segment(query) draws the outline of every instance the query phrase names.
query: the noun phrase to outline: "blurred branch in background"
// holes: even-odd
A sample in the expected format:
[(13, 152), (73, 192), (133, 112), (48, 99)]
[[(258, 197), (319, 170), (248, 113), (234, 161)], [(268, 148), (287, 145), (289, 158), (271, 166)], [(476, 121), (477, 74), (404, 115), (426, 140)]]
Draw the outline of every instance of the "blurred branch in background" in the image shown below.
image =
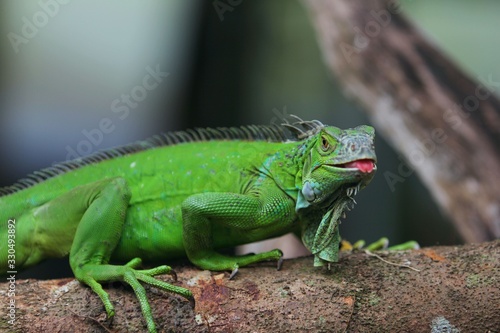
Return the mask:
[(309, 9), (326, 64), (343, 86), (346, 93), (356, 99), (364, 108), (379, 131), (404, 158), (398, 167), (397, 172), (385, 171), (383, 176), (393, 191), (415, 171), (429, 190), (440, 207), (452, 220), (465, 240), (471, 242), (484, 241), (500, 237), (500, 187), (498, 183), (500, 172), (500, 102), (495, 95), (500, 90), (500, 79), (491, 74), (473, 81), (435, 46), (420, 33), (401, 13), (400, 5), (397, 1), (303, 0), (304, 5)]

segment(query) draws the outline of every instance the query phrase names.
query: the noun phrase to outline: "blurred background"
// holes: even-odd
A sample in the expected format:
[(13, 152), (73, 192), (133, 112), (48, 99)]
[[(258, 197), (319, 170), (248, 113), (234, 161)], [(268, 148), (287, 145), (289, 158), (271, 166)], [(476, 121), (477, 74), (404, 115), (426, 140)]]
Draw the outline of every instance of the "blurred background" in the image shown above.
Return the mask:
[[(314, 31), (306, 11), (300, 2), (287, 0), (221, 1), (101, 1), (56, 0), (20, 1), (8, 0), (0, 3), (0, 72), (0, 187), (9, 185), (26, 174), (60, 161), (90, 154), (98, 150), (129, 143), (165, 131), (195, 127), (267, 124), (289, 118), (291, 114), (344, 128), (370, 123), (361, 110), (343, 95), (335, 78), (330, 75), (322, 61)], [(402, 160), (379, 135), (377, 141), (378, 173), (371, 185), (357, 196), (358, 205), (341, 224), (341, 235), (348, 240), (365, 239), (368, 243), (386, 235), (393, 244), (415, 238), (421, 245), (456, 244), (463, 242), (449, 222), (441, 214), (415, 174), (391, 189), (383, 176), (384, 171), (396, 172)], [(420, 28), (473, 78), (492, 75), (494, 79), (500, 77), (498, 62), (500, 22), (497, 15), (500, 3), (492, 0), (467, 1), (463, 0), (419, 1), (401, 0), (403, 10)], [(293, 256), (298, 242), (285, 249), (285, 256)]]

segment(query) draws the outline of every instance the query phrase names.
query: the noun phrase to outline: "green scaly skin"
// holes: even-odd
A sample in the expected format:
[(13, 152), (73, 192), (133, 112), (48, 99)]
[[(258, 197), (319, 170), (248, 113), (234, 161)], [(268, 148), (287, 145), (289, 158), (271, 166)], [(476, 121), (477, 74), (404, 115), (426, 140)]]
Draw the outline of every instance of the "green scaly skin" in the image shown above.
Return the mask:
[[(345, 130), (315, 122), (299, 122), (292, 127), (293, 140), (270, 138), (263, 133), (264, 141), (257, 135), (266, 129), (262, 127), (247, 127), (253, 139), (234, 138), (229, 140), (217, 139), (216, 129), (203, 132), (211, 140), (193, 139), (193, 131), (173, 134), (182, 143), (153, 146), (141, 142), (131, 151), (113, 151), (105, 157), (101, 154), (94, 161), (66, 163), (66, 168), (53, 168), (31, 175), (32, 182), (22, 182), (12, 187), (0, 189), (0, 267), (2, 272), (9, 270), (7, 221), (15, 218), (16, 269), (34, 265), (47, 258), (68, 256), (76, 279), (89, 286), (101, 298), (108, 316), (114, 316), (114, 306), (100, 283), (123, 281), (131, 286), (138, 297), (149, 332), (157, 332), (142, 282), (180, 295), (194, 303), (193, 296), (189, 290), (155, 279), (154, 275), (174, 273), (168, 265), (146, 270), (137, 269), (142, 260), (157, 261), (187, 256), (191, 262), (202, 269), (237, 272), (238, 267), (268, 260), (281, 260), (282, 252), (278, 250), (242, 256), (227, 256), (217, 253), (217, 249), (235, 246), (295, 232), (315, 256), (315, 266), (337, 262), (339, 245), (338, 219), (351, 202), (354, 194), (369, 183), (375, 172), (374, 130), (367, 125)], [(344, 165), (355, 160), (372, 161), (373, 168), (362, 170)], [(109, 262), (129, 262), (122, 265)]]

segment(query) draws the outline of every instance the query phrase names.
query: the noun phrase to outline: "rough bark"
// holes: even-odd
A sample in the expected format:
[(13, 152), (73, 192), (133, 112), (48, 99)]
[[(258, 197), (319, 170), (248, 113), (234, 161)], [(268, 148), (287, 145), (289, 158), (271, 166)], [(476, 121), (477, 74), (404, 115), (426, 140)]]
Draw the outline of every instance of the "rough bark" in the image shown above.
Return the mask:
[(346, 93), (361, 103), (377, 129), (410, 164), (411, 170), (404, 162), (395, 170), (385, 171), (384, 176), (392, 190), (415, 170), (444, 212), (450, 217), (465, 240), (471, 242), (476, 242), (500, 238), (500, 103), (495, 95), (500, 89), (500, 78), (488, 76), (472, 80), (466, 75), (401, 14), (401, 9), (397, 1), (329, 0), (303, 0), (312, 18), (327, 66), (343, 86)]
[[(235, 280), (228, 280), (228, 273), (214, 273), (199, 270), (191, 266), (175, 266), (179, 279), (175, 284), (190, 288), (196, 297), (196, 306), (193, 310), (185, 299), (147, 287), (147, 294), (160, 332), (409, 332), (438, 332), (445, 332), (444, 327), (452, 325), (462, 332), (498, 332), (500, 328), (498, 309), (500, 302), (499, 278), (500, 266), (500, 241), (455, 247), (437, 247), (405, 252), (378, 252), (383, 259), (397, 264), (408, 263), (418, 271), (389, 264), (365, 253), (344, 254), (330, 270), (312, 267), (312, 257), (307, 257), (285, 261), (282, 271), (277, 272), (273, 263), (242, 269)], [(8, 323), (6, 296), (7, 284), (1, 284), (2, 308), (0, 332), (145, 332), (145, 325), (136, 299), (131, 289), (118, 283), (106, 287), (115, 306), (116, 316), (112, 324), (106, 320), (100, 300), (91, 290), (72, 279), (48, 280), (21, 280), (16, 282), (16, 318), (14, 326)], [(169, 282), (169, 276), (159, 277)]]

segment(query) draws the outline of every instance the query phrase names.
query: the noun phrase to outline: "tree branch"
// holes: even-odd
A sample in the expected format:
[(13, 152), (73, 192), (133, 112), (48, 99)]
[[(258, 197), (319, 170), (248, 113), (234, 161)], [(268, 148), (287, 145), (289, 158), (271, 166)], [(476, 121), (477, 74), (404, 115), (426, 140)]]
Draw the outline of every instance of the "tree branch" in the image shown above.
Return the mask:
[[(431, 326), (452, 325), (462, 332), (493, 332), (500, 327), (498, 273), (500, 258), (500, 241), (481, 244), (456, 247), (437, 247), (405, 252), (377, 252), (383, 259), (398, 264), (409, 264), (421, 272), (391, 265), (364, 253), (344, 254), (339, 262), (330, 269), (312, 267), (312, 257), (308, 257), (285, 261), (282, 271), (277, 272), (273, 263), (241, 269), (235, 280), (228, 280), (228, 273), (214, 273), (199, 270), (191, 266), (175, 267), (179, 277), (177, 284), (192, 289), (196, 299), (196, 309), (192, 309), (184, 299), (152, 288), (146, 288), (159, 332), (270, 332), (293, 331), (334, 332), (414, 332), (431, 331)], [(7, 323), (6, 304), (2, 305), (3, 313), (0, 330), (12, 332), (139, 332), (146, 330), (138, 302), (131, 289), (118, 283), (106, 286), (115, 307), (116, 315), (112, 325), (106, 319), (101, 301), (91, 290), (72, 279), (46, 281), (22, 280), (16, 282), (16, 317), (14, 326)], [(7, 283), (1, 285), (2, 298), (6, 300)], [(167, 275), (162, 280), (171, 281)]]

